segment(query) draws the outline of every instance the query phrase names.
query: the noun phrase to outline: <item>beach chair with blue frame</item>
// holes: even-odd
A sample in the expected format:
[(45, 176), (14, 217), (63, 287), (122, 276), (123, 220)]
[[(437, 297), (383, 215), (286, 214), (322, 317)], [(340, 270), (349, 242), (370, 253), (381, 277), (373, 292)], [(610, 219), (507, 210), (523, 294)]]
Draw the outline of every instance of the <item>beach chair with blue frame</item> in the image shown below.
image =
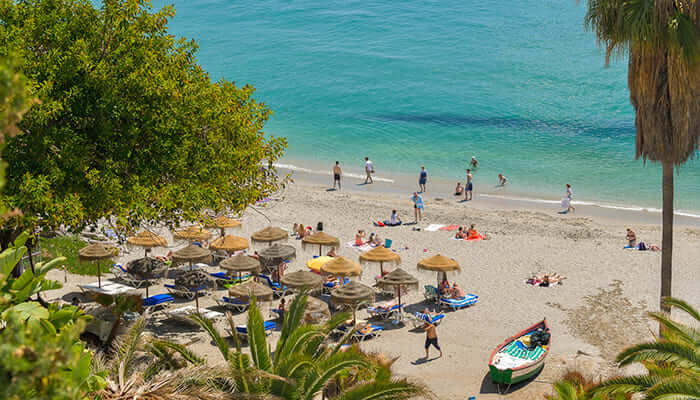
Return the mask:
[(288, 294), (291, 291), (285, 286), (283, 286), (278, 283), (273, 281), (268, 275), (263, 274), (259, 274), (259, 278), (263, 279), (272, 290), (274, 296), (278, 297), (282, 297)]
[(447, 306), (453, 310), (457, 310), (462, 308), (471, 306), (477, 303), (478, 299), (478, 296), (473, 294), (468, 294), (464, 297), (460, 298), (440, 298), (440, 302), (441, 306)]
[(388, 318), (396, 319), (400, 319), (403, 307), (403, 305), (394, 304), (388, 307), (376, 306), (371, 306), (367, 308), (367, 312), (369, 313), (371, 317), (378, 317), (384, 319), (390, 319)]
[(410, 316), (413, 323), (413, 327), (416, 328), (422, 325), (427, 322), (437, 326), (444, 318), (445, 314), (440, 313), (432, 316), (432, 318), (427, 314), (417, 312)]
[(193, 300), (197, 294), (201, 295), (205, 295), (209, 287), (201, 287), (197, 290), (194, 288), (190, 288), (183, 286), (168, 284), (163, 285), (168, 291), (171, 295), (187, 299), (188, 300)]
[[(247, 341), (248, 337), (248, 331), (246, 325), (239, 325), (235, 327), (237, 335), (243, 339)], [(277, 327), (277, 323), (274, 321), (265, 321), (264, 324), (265, 334), (270, 335)]]
[(431, 301), (436, 301), (438, 295), (438, 291), (436, 287), (432, 285), (425, 285), (424, 288), (424, 296), (426, 300)]
[(143, 299), (143, 310), (150, 313), (163, 310), (172, 304), (175, 300), (171, 295), (167, 294), (157, 294)]
[(236, 298), (223, 296), (221, 299), (215, 299), (216, 303), (221, 307), (240, 313), (246, 310), (250, 304), (248, 301), (241, 300)]

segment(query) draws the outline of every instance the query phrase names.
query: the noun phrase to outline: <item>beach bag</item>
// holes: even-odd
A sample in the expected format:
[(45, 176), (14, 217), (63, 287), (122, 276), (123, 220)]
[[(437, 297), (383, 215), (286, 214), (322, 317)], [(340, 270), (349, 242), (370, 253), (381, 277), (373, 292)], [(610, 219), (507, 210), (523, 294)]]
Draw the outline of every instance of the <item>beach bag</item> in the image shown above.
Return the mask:
[(640, 242), (638, 246), (638, 250), (643, 251), (644, 251), (648, 250), (646, 244), (644, 242)]
[(322, 222), (318, 222), (317, 225), (317, 231), (323, 231), (323, 224)]
[(390, 239), (385, 239), (385, 243), (384, 247), (388, 249), (389, 248), (391, 248), (392, 242), (392, 240)]

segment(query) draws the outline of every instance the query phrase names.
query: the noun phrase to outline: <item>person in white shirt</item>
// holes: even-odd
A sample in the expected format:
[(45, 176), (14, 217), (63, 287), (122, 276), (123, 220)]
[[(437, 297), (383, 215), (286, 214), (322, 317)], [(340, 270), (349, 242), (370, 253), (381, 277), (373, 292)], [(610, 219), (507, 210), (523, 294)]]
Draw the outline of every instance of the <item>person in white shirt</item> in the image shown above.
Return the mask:
[(374, 169), (372, 161), (370, 161), (368, 157), (365, 157), (365, 167), (366, 175), (365, 184), (369, 183), (373, 183), (373, 180), (371, 174), (374, 173)]
[(572, 211), (576, 212), (575, 211), (575, 208), (572, 203), (573, 195), (573, 193), (572, 188), (570, 184), (566, 184), (566, 188), (568, 201), (568, 207), (567, 212)]

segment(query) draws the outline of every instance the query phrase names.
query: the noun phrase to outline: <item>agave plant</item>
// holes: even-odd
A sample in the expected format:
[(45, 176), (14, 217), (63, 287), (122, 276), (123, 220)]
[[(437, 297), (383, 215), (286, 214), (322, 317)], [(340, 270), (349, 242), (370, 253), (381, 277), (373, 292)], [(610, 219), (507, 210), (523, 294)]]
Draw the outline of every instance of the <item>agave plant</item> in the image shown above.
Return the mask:
[(341, 313), (335, 315), (324, 325), (300, 325), (308, 297), (305, 292), (295, 298), (285, 316), (279, 340), (272, 354), (269, 350), (262, 315), (253, 298), (249, 309), (247, 325), (250, 356), (243, 354), (232, 318), (227, 315), (234, 337), (235, 349), (230, 348), (228, 343), (207, 319), (193, 314), (191, 318), (199, 323), (209, 334), (228, 363), (230, 376), (226, 390), (251, 396), (270, 396), (283, 399), (310, 400), (318, 398), (322, 391), (339, 375), (350, 370), (364, 371), (373, 370), (373, 374), (362, 374), (365, 378), (338, 392), (333, 398), (345, 400), (357, 399), (396, 400), (429, 395), (423, 386), (401, 379), (392, 378), (390, 368), (380, 366), (353, 346), (343, 350), (341, 345), (349, 340), (350, 334), (345, 335), (338, 344), (331, 344), (329, 337), (332, 331), (349, 318), (349, 314)]
[[(592, 393), (607, 395), (626, 394), (635, 394), (646, 400), (695, 400), (700, 399), (700, 330), (696, 327), (672, 320), (669, 314), (656, 312), (648, 314), (662, 326), (662, 334), (654, 341), (631, 346), (618, 355), (617, 360), (620, 367), (639, 362), (647, 369), (647, 373), (642, 375), (611, 378), (592, 389)], [(700, 323), (700, 313), (686, 302), (675, 298), (664, 298), (665, 306), (679, 309), (689, 316), (696, 324)]]

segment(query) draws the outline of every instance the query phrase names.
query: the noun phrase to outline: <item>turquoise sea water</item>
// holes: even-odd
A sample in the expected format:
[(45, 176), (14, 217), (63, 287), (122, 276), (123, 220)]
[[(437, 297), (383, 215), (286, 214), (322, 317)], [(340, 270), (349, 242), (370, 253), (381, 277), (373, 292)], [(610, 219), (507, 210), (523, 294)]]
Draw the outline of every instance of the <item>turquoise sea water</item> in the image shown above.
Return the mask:
[[(619, 60), (606, 69), (593, 34), (584, 30), (585, 1), (578, 5), (574, 0), (524, 0), (512, 2), (485, 2), (470, 0), (415, 1), (381, 1), (175, 0), (177, 14), (170, 25), (172, 34), (196, 39), (200, 46), (198, 60), (217, 79), (223, 77), (241, 84), (250, 83), (258, 89), (257, 98), (272, 107), (274, 116), (265, 129), (267, 133), (287, 137), (290, 146), (284, 163), (326, 170), (338, 159), (349, 169), (360, 173), (365, 154), (374, 161), (379, 177), (403, 172), (416, 175), (423, 164), (431, 175), (453, 180), (463, 179), (468, 160), (474, 155), (482, 162), (475, 176), (476, 188), (493, 191), (498, 172), (508, 176), (510, 194), (555, 199), (562, 196), (567, 181), (574, 186), (576, 199), (611, 204), (660, 208), (660, 166), (635, 160), (633, 113), (626, 84), (627, 60)], [(700, 162), (694, 160), (682, 167), (676, 181), (676, 208), (693, 212), (700, 211)]]

